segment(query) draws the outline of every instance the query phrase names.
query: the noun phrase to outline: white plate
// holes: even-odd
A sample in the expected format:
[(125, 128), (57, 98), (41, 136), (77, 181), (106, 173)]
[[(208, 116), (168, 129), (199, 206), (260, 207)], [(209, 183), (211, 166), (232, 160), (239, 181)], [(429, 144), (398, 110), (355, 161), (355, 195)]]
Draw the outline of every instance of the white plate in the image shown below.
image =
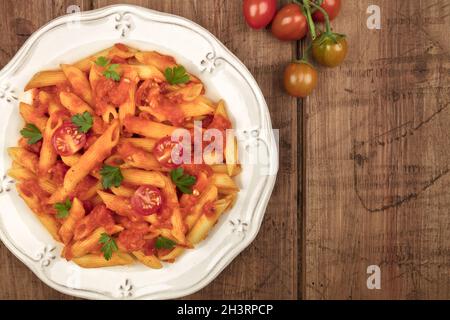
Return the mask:
[[(207, 285), (240, 253), (251, 243), (258, 233), (275, 181), (278, 168), (278, 154), (267, 105), (256, 82), (245, 66), (208, 31), (187, 19), (134, 6), (119, 5), (61, 17), (54, 20), (33, 34), (10, 62), (0, 73), (0, 151), (0, 237), (4, 244), (43, 281), (52, 288), (69, 295), (92, 299), (169, 299), (191, 294)], [(18, 106), (25, 84), (39, 70), (58, 67), (59, 63), (70, 63), (109, 46), (118, 41), (145, 50), (151, 49), (172, 55), (205, 83), (208, 96), (214, 99), (221, 97), (226, 101), (230, 115), (240, 138), (240, 156), (244, 170), (237, 180), (241, 188), (236, 205), (230, 212), (224, 215), (207, 239), (194, 249), (186, 252), (173, 264), (166, 264), (162, 270), (153, 270), (139, 264), (98, 269), (83, 269), (60, 257), (61, 245), (53, 240), (18, 195), (13, 185), (14, 181), (5, 175), (11, 163), (5, 149), (16, 144), (23, 123), (18, 112)]]

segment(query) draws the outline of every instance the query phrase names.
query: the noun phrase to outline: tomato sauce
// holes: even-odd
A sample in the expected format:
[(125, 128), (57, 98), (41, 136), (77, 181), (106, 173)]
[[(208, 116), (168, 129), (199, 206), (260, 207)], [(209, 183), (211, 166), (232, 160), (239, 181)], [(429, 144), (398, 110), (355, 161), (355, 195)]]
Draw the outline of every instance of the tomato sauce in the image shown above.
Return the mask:
[(178, 95), (168, 98), (170, 97), (165, 96), (167, 83), (164, 82), (160, 84), (152, 80), (146, 80), (138, 87), (136, 94), (136, 104), (139, 106), (148, 106), (152, 108), (155, 113), (163, 115), (172, 125), (179, 126), (184, 122), (184, 115), (181, 109), (177, 105), (182, 102), (182, 96)]
[(97, 114), (101, 115), (107, 111), (108, 106), (112, 104), (117, 107), (126, 102), (129, 96), (129, 90), (132, 83), (128, 78), (122, 77), (121, 81), (118, 83), (111, 79), (105, 77), (101, 77), (98, 81), (95, 88), (95, 101)]
[(90, 234), (99, 227), (104, 227), (108, 233), (115, 224), (112, 214), (114, 214), (104, 205), (98, 205), (90, 213), (77, 223), (74, 232), (74, 239), (77, 240), (84, 238)]

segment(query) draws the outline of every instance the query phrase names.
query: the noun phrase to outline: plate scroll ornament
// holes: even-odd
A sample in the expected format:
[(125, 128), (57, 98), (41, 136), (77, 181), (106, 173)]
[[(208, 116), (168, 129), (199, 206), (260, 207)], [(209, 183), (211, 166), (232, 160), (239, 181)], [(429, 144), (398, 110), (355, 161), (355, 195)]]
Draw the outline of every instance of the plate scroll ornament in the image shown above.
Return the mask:
[[(207, 30), (187, 19), (131, 5), (115, 5), (91, 11), (79, 12), (53, 20), (31, 35), (14, 57), (0, 72), (0, 108), (6, 108), (0, 119), (0, 174), (0, 238), (4, 245), (45, 283), (56, 290), (66, 294), (89, 299), (172, 299), (194, 293), (208, 284), (240, 253), (253, 241), (259, 230), (276, 178), (278, 167), (278, 154), (269, 113), (265, 100), (255, 80), (243, 64)], [(248, 133), (242, 144), (243, 152), (251, 153), (263, 146), (269, 171), (258, 164), (247, 165), (243, 163), (243, 174), (239, 181), (241, 192), (233, 209), (220, 221), (206, 241), (180, 258), (179, 263), (167, 264), (163, 269), (153, 270), (137, 264), (129, 266), (98, 269), (83, 269), (61, 258), (61, 246), (51, 238), (36, 218), (19, 197), (13, 185), (15, 181), (5, 175), (12, 162), (7, 155), (7, 148), (14, 145), (19, 137), (19, 131), (22, 125), (17, 107), (23, 94), (21, 90), (36, 72), (49, 68), (57, 67), (60, 63), (71, 63), (118, 42), (145, 50), (154, 50), (172, 55), (203, 81), (214, 99), (224, 97), (237, 130)]]

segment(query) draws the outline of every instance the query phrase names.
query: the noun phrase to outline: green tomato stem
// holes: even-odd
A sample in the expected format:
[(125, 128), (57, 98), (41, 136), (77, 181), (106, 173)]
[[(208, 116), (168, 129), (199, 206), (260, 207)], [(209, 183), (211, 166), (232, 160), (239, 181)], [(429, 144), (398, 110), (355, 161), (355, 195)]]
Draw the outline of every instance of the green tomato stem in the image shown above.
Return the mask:
[[(327, 34), (331, 34), (332, 33), (331, 28), (329, 16), (327, 12), (323, 8), (312, 1), (310, 3), (314, 8), (318, 10), (323, 14), (325, 18), (326, 28), (326, 32)], [(309, 0), (305, 0), (305, 4), (307, 2), (309, 2)]]
[[(312, 18), (310, 3), (311, 3), (310, 0), (304, 0), (303, 2), (304, 8), (306, 12), (306, 16), (312, 39), (312, 40), (316, 39), (317, 35), (316, 32), (315, 25)], [(294, 1), (297, 2), (299, 5), (299, 2), (298, 1)]]

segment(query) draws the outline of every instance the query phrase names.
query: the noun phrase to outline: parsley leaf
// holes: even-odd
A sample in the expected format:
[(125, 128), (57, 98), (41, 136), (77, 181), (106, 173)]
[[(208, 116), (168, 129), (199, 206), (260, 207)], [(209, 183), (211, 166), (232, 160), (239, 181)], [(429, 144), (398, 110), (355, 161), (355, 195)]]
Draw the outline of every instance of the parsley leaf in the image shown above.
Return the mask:
[(25, 128), (23, 128), (20, 132), (23, 137), (28, 139), (28, 144), (34, 144), (41, 140), (42, 138), (42, 134), (38, 128), (33, 124), (27, 124)]
[(109, 65), (103, 73), (103, 74), (106, 78), (111, 79), (115, 81), (120, 81), (120, 76), (118, 72), (117, 71), (118, 66), (119, 68), (119, 64), (113, 64)]
[(173, 249), (176, 244), (177, 243), (172, 240), (161, 236), (159, 237), (158, 237), (155, 243), (155, 247), (158, 249)]
[(95, 62), (96, 64), (100, 66), (105, 67), (109, 64), (110, 61), (105, 57), (104, 56), (100, 56), (100, 58), (99, 56)]
[(108, 165), (104, 165), (102, 169), (101, 168), (100, 173), (102, 177), (102, 185), (104, 189), (108, 189), (112, 186), (117, 187), (119, 187), (123, 180), (123, 176), (119, 167), (110, 166)]
[(70, 199), (68, 199), (63, 203), (56, 203), (54, 206), (54, 207), (57, 211), (58, 212), (56, 216), (58, 218), (66, 218), (69, 214), (69, 210), (71, 209), (72, 205)]
[(119, 64), (110, 64), (111, 61), (105, 57), (103, 56), (99, 56), (95, 62), (97, 65), (105, 68), (105, 70), (103, 74), (106, 78), (111, 79), (115, 81), (120, 81), (120, 76), (118, 72), (117, 71), (118, 66), (119, 68)]
[(110, 260), (112, 256), (113, 252), (118, 251), (118, 248), (116, 243), (114, 239), (106, 233), (102, 233), (99, 240), (99, 243), (103, 244), (101, 248), (101, 252), (103, 253), (106, 260)]
[(186, 83), (190, 81), (190, 78), (185, 69), (183, 66), (177, 66), (173, 68), (166, 68), (164, 74), (167, 81), (172, 85), (178, 84), (182, 84)]
[(82, 114), (78, 114), (74, 115), (71, 119), (72, 123), (76, 125), (83, 133), (87, 133), (89, 131), (93, 124), (93, 120), (91, 114), (86, 111)]
[(182, 167), (180, 167), (171, 171), (170, 172), (170, 176), (172, 180), (179, 190), (183, 193), (188, 194), (192, 194), (193, 192), (192, 187), (196, 182), (196, 177), (188, 175), (189, 174), (184, 174), (184, 171)]

